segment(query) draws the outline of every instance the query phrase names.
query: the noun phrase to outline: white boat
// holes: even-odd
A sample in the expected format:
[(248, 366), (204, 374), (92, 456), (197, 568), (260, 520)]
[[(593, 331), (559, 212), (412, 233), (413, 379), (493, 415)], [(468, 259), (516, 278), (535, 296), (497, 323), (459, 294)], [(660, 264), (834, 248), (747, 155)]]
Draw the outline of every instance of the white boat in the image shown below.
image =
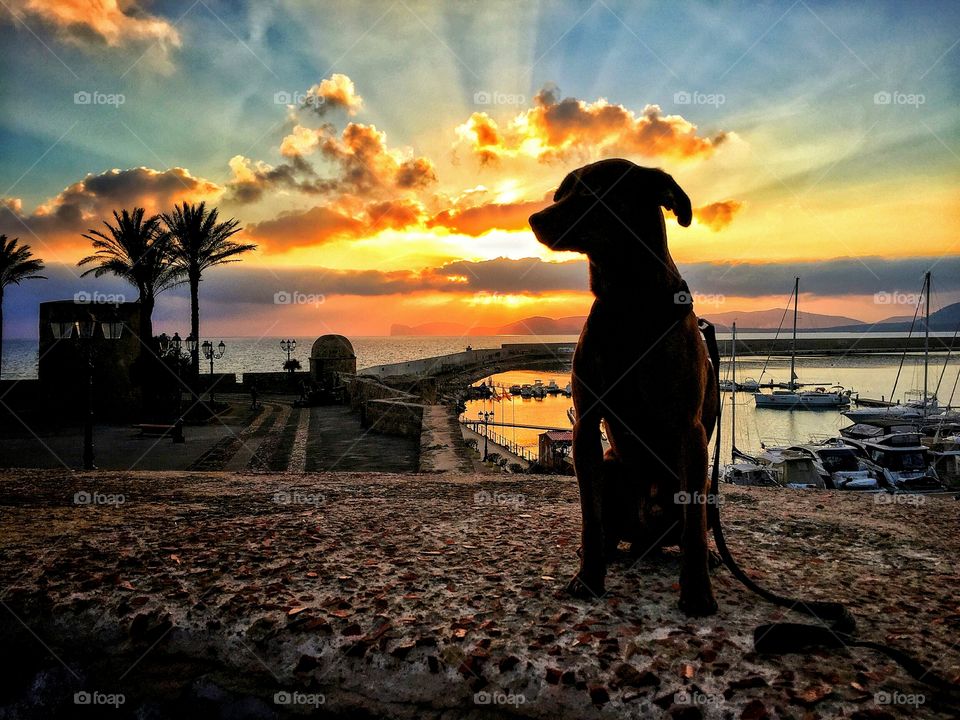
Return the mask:
[(794, 450), (790, 448), (766, 448), (757, 458), (759, 464), (769, 469), (777, 483), (786, 487), (796, 489), (825, 489), (825, 484), (812, 459), (807, 453)]
[(731, 456), (731, 462), (723, 466), (720, 472), (720, 476), (723, 482), (745, 486), (761, 486), (766, 487), (778, 485), (769, 469), (760, 465), (752, 458), (740, 452), (736, 446), (736, 394), (738, 386), (736, 382), (736, 322), (732, 326), (731, 377), (730, 386), (733, 393), (731, 401), (731, 435), (732, 439)]
[(770, 393), (754, 393), (756, 408), (792, 409), (832, 409), (849, 406), (850, 402), (849, 392), (838, 387), (830, 390), (822, 387), (812, 391), (782, 390), (775, 390)]
[(849, 490), (879, 490), (879, 484), (874, 474), (857, 455), (856, 449), (841, 441), (835, 441), (816, 445), (793, 446), (789, 449), (807, 453), (813, 460), (816, 468), (828, 489)]
[(894, 491), (909, 492), (937, 491), (942, 489), (942, 484), (931, 462), (929, 450), (921, 444), (921, 433), (908, 432), (906, 433), (893, 433), (869, 440), (848, 440), (850, 445), (859, 449), (868, 466), (877, 474), (877, 478), (888, 488)]
[[(957, 412), (941, 408), (935, 393), (928, 392), (930, 303), (931, 289), (931, 274), (928, 270), (925, 274), (920, 298), (925, 304), (925, 331), (923, 381), (923, 388), (905, 394), (904, 398), (905, 402), (876, 407), (862, 407), (844, 412), (845, 416), (857, 423), (867, 423), (884, 427), (902, 423), (929, 420), (950, 420), (960, 416)], [(890, 397), (894, 398), (896, 383)]]
[(558, 394), (562, 392), (562, 389), (558, 385), (554, 379), (551, 379), (544, 388), (547, 394)]
[(785, 390), (778, 390), (767, 393), (756, 392), (754, 396), (756, 408), (783, 409), (789, 410), (798, 409), (831, 409), (849, 406), (851, 393), (836, 385), (828, 391), (825, 387), (819, 387), (812, 391), (798, 391), (802, 384), (797, 382), (797, 376), (795, 370), (799, 283), (797, 276), (793, 294), (794, 303), (792, 345), (791, 349), (790, 378)]
[(532, 397), (536, 398), (541, 399), (545, 397), (547, 393), (546, 388), (543, 384), (542, 380), (536, 379), (531, 389), (531, 393)]
[(926, 400), (922, 399), (922, 393), (917, 391), (918, 398), (901, 403), (885, 407), (862, 407), (842, 412), (848, 418), (857, 423), (866, 423), (882, 426), (923, 420), (940, 416), (944, 412), (940, 409), (936, 395), (926, 394)]

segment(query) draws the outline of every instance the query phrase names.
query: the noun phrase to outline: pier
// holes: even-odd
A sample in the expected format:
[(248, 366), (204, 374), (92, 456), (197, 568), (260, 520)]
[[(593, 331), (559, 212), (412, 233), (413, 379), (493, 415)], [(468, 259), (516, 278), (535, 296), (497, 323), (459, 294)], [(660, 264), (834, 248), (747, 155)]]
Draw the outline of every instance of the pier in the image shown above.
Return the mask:
[[(473, 349), (416, 360), (368, 367), (359, 370), (358, 374), (384, 379), (397, 378), (456, 377), (471, 382), (497, 372), (524, 369), (545, 369), (553, 367), (567, 367), (571, 363), (576, 346), (576, 341), (548, 343), (505, 343), (499, 348)], [(797, 337), (797, 356), (828, 356), (915, 353), (924, 352), (924, 337), (891, 337), (865, 333), (855, 334), (851, 333), (829, 337)], [(737, 337), (737, 357), (789, 354), (790, 338), (752, 337), (748, 334)], [(946, 352), (949, 348), (950, 334), (931, 334), (930, 347), (932, 352)], [(717, 341), (722, 356), (730, 357), (732, 349), (732, 339), (721, 337)]]

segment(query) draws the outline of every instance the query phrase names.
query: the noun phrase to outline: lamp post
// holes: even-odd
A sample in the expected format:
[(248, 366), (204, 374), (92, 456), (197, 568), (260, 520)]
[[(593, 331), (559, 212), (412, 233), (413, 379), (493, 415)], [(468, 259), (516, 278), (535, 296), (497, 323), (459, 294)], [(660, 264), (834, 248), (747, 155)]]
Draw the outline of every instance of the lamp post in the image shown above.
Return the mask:
[(484, 423), (484, 449), (482, 461), (486, 463), (488, 456), (488, 442), (489, 438), (488, 425), (489, 421), (494, 417), (494, 411), (478, 411), (478, 418)]
[(210, 402), (212, 406), (214, 402), (213, 381), (212, 375), (213, 375), (214, 360), (218, 360), (223, 357), (225, 350), (225, 343), (221, 340), (218, 346), (214, 346), (211, 341), (203, 341), (202, 348), (204, 357), (209, 360), (210, 364), (211, 383), (210, 390)]
[(297, 343), (295, 339), (289, 340), (281, 340), (280, 345), (282, 350), (286, 352), (287, 356), (287, 361), (286, 366), (291, 374), (293, 373), (293, 369), (290, 365), (291, 356), (292, 352), (296, 349)]
[(185, 357), (182, 353), (183, 342), (176, 331), (172, 338), (168, 338), (165, 334), (161, 336), (161, 342), (160, 346), (161, 354), (165, 357), (173, 358), (176, 368), (177, 381), (176, 394), (177, 399), (176, 408), (176, 420), (172, 437), (173, 443), (184, 443), (182, 408), (182, 382), (181, 373), (182, 361), (189, 358), (189, 340), (188, 344), (188, 353)]
[(97, 469), (94, 463), (93, 426), (94, 413), (93, 408), (93, 383), (94, 369), (92, 348), (90, 342), (94, 337), (96, 328), (99, 324), (104, 340), (118, 340), (122, 334), (123, 322), (98, 322), (92, 319), (72, 322), (51, 322), (50, 326), (54, 339), (58, 341), (75, 337), (84, 356), (87, 374), (86, 409), (84, 423), (84, 442), (82, 456), (83, 470)]

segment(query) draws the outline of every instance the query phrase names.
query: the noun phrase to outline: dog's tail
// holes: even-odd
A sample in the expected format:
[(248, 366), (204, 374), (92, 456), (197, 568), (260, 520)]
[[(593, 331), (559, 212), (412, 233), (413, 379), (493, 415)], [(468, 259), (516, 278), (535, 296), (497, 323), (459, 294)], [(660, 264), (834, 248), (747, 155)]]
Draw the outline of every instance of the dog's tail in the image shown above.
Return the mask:
[(960, 693), (960, 686), (941, 677), (901, 650), (884, 644), (855, 639), (856, 623), (854, 616), (841, 602), (811, 601), (783, 596), (759, 585), (744, 572), (733, 557), (725, 541), (719, 512), (720, 420), (720, 397), (719, 390), (720, 360), (714, 325), (703, 319), (698, 319), (698, 325), (707, 345), (717, 385), (717, 402), (716, 431), (710, 494), (713, 500), (708, 503), (708, 511), (718, 552), (731, 573), (748, 589), (776, 605), (811, 616), (825, 624), (817, 625), (789, 623), (775, 623), (758, 626), (754, 631), (754, 647), (757, 652), (768, 654), (783, 654), (807, 652), (818, 647), (838, 648), (843, 647), (862, 647), (881, 652), (899, 664), (914, 678), (940, 690), (951, 693)]

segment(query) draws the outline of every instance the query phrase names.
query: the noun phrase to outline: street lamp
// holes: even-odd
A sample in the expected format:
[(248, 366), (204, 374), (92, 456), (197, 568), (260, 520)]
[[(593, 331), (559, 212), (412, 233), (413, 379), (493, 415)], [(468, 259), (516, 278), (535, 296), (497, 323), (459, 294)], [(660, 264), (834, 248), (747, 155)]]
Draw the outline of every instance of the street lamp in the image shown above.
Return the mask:
[(93, 383), (94, 369), (92, 348), (89, 342), (94, 338), (96, 328), (99, 324), (104, 340), (119, 340), (123, 327), (123, 322), (98, 322), (92, 319), (73, 322), (51, 322), (50, 326), (54, 339), (58, 341), (75, 337), (84, 355), (87, 373), (87, 387), (86, 410), (84, 425), (84, 444), (82, 457), (83, 469), (88, 470), (96, 469), (94, 462), (93, 429)]
[(478, 418), (484, 423), (484, 449), (482, 461), (486, 463), (488, 456), (488, 442), (489, 438), (488, 423), (490, 420), (495, 418), (494, 411), (478, 411)]
[(214, 360), (218, 360), (223, 357), (225, 350), (225, 344), (221, 340), (218, 346), (214, 346), (211, 341), (203, 341), (202, 348), (204, 357), (209, 360), (210, 364), (211, 383), (210, 390), (210, 402), (212, 406), (214, 402), (213, 383), (212, 375), (213, 375)]
[[(160, 348), (162, 356), (173, 359), (176, 367), (177, 382), (176, 391), (177, 402), (176, 407), (176, 420), (172, 437), (173, 443), (184, 443), (182, 408), (182, 388), (181, 369), (183, 360), (190, 357), (188, 353), (185, 357), (182, 353), (183, 341), (176, 331), (173, 337), (169, 339), (164, 333), (160, 338)], [(190, 344), (188, 339), (188, 349)]]
[(297, 343), (295, 339), (289, 340), (281, 340), (280, 343), (281, 349), (287, 353), (287, 361), (286, 366), (292, 374), (293, 369), (290, 363), (292, 352), (296, 349)]

